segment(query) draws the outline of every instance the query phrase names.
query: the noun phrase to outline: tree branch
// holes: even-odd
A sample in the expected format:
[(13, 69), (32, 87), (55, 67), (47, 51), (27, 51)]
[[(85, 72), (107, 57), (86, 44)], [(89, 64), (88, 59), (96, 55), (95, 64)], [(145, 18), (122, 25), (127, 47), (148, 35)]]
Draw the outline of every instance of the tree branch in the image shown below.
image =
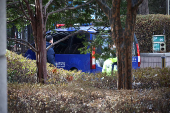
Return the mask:
[[(134, 4), (133, 7), (135, 9), (137, 9), (139, 5), (144, 1), (142, 0), (138, 0), (137, 4)], [(133, 4), (133, 3), (132, 2), (132, 4)]]
[(45, 7), (45, 12), (48, 7), (53, 1), (54, 0), (49, 0), (49, 2), (45, 5), (44, 9)]
[(100, 0), (96, 0), (96, 1), (105, 14), (109, 19), (110, 11), (111, 10), (108, 5), (104, 3)]
[(75, 7), (67, 7), (59, 9), (55, 11), (53, 11), (47, 14), (46, 20), (47, 18), (48, 20), (48, 16), (54, 13), (62, 12), (63, 11), (68, 10), (72, 10), (80, 8), (91, 3), (92, 2), (94, 1), (92, 0), (88, 2), (81, 5), (79, 5)]
[[(11, 40), (26, 46), (30, 48), (35, 52), (37, 52), (37, 50), (28, 42), (22, 39), (11, 38), (7, 38), (7, 40)], [(21, 41), (25, 42), (23, 43), (19, 41)], [(27, 44), (24, 44), (25, 43)]]
[(54, 0), (49, 0), (49, 2), (45, 5), (44, 10), (43, 18), (45, 26), (46, 26), (46, 24), (48, 17), (46, 14), (46, 11), (48, 7), (53, 1)]
[(82, 30), (78, 30), (80, 31), (77, 31), (69, 35), (68, 35), (65, 37), (55, 42), (46, 48), (47, 51), (53, 46), (56, 44), (57, 44), (62, 41), (63, 41), (72, 36), (81, 32), (85, 33), (89, 33), (89, 32)]
[(7, 23), (10, 23), (16, 21), (18, 19), (22, 18), (24, 16), (20, 16), (20, 17), (13, 19), (15, 20), (7, 21)]
[(26, 18), (27, 19), (31, 21), (34, 21), (32, 19), (28, 17), (24, 9), (23, 8), (22, 4), (21, 4), (20, 0), (19, 1), (19, 3), (21, 7), (21, 9), (24, 14)]
[(34, 15), (32, 14), (32, 10), (29, 5), (29, 2), (26, 0), (23, 1), (26, 3), (28, 12), (30, 17), (33, 23), (35, 20), (34, 19)]

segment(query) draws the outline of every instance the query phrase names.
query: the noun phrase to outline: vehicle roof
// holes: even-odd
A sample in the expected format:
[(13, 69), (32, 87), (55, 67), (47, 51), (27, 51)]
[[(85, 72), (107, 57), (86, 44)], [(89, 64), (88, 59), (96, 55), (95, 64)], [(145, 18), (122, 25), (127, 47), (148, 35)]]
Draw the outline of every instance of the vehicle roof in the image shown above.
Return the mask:
[(99, 29), (106, 30), (110, 30), (110, 27), (98, 26), (100, 27), (88, 26), (82, 26), (78, 27), (77, 28), (75, 27), (63, 28), (59, 28), (51, 30), (46, 32), (46, 34), (51, 33), (51, 31), (68, 31), (68, 32), (82, 30), (87, 31), (91, 33), (95, 33), (98, 32)]

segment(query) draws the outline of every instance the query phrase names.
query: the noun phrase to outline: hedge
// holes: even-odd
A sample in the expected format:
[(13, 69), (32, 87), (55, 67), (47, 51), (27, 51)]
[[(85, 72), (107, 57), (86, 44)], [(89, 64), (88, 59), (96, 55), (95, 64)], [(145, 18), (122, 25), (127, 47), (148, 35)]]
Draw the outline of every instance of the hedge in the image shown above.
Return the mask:
[(144, 53), (153, 52), (152, 41), (152, 35), (165, 35), (166, 37), (166, 52), (170, 52), (170, 16), (161, 14), (151, 14), (149, 15), (137, 15), (136, 22), (135, 33), (137, 37), (138, 40), (141, 53)]

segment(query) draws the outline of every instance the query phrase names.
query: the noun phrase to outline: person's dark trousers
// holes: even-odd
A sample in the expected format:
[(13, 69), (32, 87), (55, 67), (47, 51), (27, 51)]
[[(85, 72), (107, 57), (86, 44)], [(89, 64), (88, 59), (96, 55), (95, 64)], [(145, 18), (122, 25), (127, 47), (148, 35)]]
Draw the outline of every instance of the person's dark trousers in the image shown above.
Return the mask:
[(112, 65), (112, 70), (111, 75), (113, 75), (114, 66), (117, 65), (117, 62), (114, 62)]
[(112, 65), (112, 72), (114, 69), (114, 65), (117, 65), (117, 62), (114, 62)]

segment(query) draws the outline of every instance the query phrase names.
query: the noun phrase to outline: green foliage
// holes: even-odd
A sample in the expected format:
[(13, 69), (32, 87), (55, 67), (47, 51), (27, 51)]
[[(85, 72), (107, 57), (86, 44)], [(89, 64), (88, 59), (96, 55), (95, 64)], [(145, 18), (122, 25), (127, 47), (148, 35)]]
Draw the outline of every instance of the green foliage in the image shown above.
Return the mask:
[(153, 14), (149, 14), (151, 15), (138, 15), (136, 21), (136, 25), (135, 32), (139, 43), (140, 51), (141, 52), (153, 52), (152, 43), (152, 35), (165, 35), (166, 37), (166, 44), (167, 52), (169, 52), (170, 50), (170, 28), (169, 30), (170, 26), (170, 17), (168, 15), (156, 14), (158, 15)]
[(86, 41), (82, 44), (84, 44), (84, 47), (79, 49), (79, 52), (80, 50), (82, 54), (91, 53), (92, 53), (93, 49), (91, 49), (95, 47), (95, 55), (96, 59), (103, 58), (101, 59), (105, 60), (110, 57), (116, 57), (116, 51), (109, 47), (109, 46), (114, 44), (112, 39), (109, 33), (109, 31), (104, 31), (99, 29), (99, 33), (96, 33), (94, 38), (93, 36), (93, 40), (89, 41), (91, 42)]
[[(24, 17), (24, 15), (19, 4), (20, 3), (18, 3), (11, 5), (7, 6), (7, 28), (11, 28), (14, 24), (16, 26), (19, 31), (24, 27), (25, 27), (25, 26), (30, 24), (30, 21), (26, 20)], [(7, 5), (13, 2), (14, 1), (11, 1), (7, 0)], [(33, 2), (33, 0), (29, 1), (30, 4), (34, 3)], [(32, 7), (30, 8), (34, 10), (34, 8)], [(23, 3), (22, 1), (23, 5), (25, 5), (24, 2)], [(24, 11), (27, 12), (27, 10)], [(16, 0), (15, 2), (17, 2)]]
[[(99, 8), (97, 7), (99, 7), (98, 4), (94, 4), (96, 5), (96, 8), (92, 9), (95, 11), (95, 18), (97, 19), (93, 20), (94, 25), (97, 26), (110, 26), (109, 20), (108, 19), (101, 9)], [(126, 0), (121, 0), (120, 13), (120, 15), (126, 15), (127, 9), (127, 4)], [(106, 3), (111, 9), (112, 5), (111, 7), (112, 1), (113, 0), (107, 0), (107, 3)], [(122, 23), (123, 25), (125, 21), (123, 20), (125, 19), (121, 20), (124, 22)], [(124, 25), (121, 26), (124, 27)]]
[[(91, 20), (91, 16), (90, 14), (94, 13), (93, 9), (88, 6), (88, 5), (81, 8), (82, 9), (70, 10), (65, 10), (61, 12), (52, 14), (48, 18), (47, 24), (46, 26), (47, 30), (50, 29), (54, 29), (56, 24), (59, 23), (59, 24), (63, 23), (66, 24), (66, 28), (67, 27), (71, 25), (71, 26), (75, 23), (89, 23), (93, 20)], [(18, 30), (20, 30), (25, 26), (30, 24), (30, 19), (29, 21), (26, 17), (22, 17), (24, 16), (24, 13), (23, 13), (19, 3), (15, 3), (17, 4), (9, 5), (7, 8), (7, 22), (8, 20), (9, 24), (7, 24), (8, 28), (12, 27), (12, 25), (14, 25), (16, 26)], [(83, 4), (84, 3), (82, 0), (71, 2), (69, 1), (71, 0), (64, 0), (66, 1), (60, 0), (54, 0), (50, 5), (47, 10), (47, 14), (53, 11), (55, 11), (61, 9), (65, 7), (72, 7)], [(30, 7), (33, 11), (33, 14), (35, 14), (35, 1), (31, 0), (29, 0)], [(21, 0), (22, 6), (27, 15), (28, 13), (28, 12), (26, 4)], [(48, 1), (49, 0), (43, 0), (43, 5), (45, 5)], [(7, 1), (7, 5), (8, 4), (12, 3), (12, 1)]]
[(35, 77), (36, 71), (36, 65), (34, 60), (34, 62), (30, 60), (28, 60), (21, 55), (16, 55), (18, 54), (9, 51), (8, 50), (6, 54), (7, 60), (7, 67), (8, 67), (7, 71), (8, 77), (7, 75), (8, 82), (19, 82), (17, 83), (26, 82), (34, 82), (32, 83), (36, 82), (36, 75)]
[[(37, 71), (36, 62), (35, 60), (31, 60), (27, 59), (21, 55), (17, 55), (17, 54), (8, 50), (7, 51), (6, 55), (7, 59), (7, 67), (8, 65), (7, 74), (8, 82), (13, 83), (15, 82), (20, 83), (37, 83)], [(62, 83), (67, 81), (66, 77), (67, 78), (69, 76), (74, 76), (74, 79), (77, 79), (79, 72), (76, 74), (74, 74), (74, 72), (69, 71), (61, 69), (57, 69), (56, 67), (52, 66), (48, 63), (47, 64), (47, 73), (48, 71), (47, 80), (47, 84), (64, 84)]]
[(151, 14), (166, 14), (166, 0), (148, 0), (149, 12)]
[[(54, 15), (49, 16), (47, 23), (47, 29), (53, 29), (55, 28), (55, 24), (63, 24), (67, 25), (64, 27), (69, 27), (74, 25), (76, 23), (81, 23), (79, 24), (85, 23), (89, 23), (93, 20), (91, 20), (91, 16), (90, 14), (94, 13), (93, 9), (90, 8), (90, 5), (86, 5), (88, 6), (85, 6), (79, 9), (73, 10), (66, 10), (62, 12), (53, 14)], [(66, 6), (67, 4), (69, 7), (73, 7), (78, 5), (82, 5), (84, 2), (82, 0), (71, 2), (67, 2), (70, 0), (66, 0), (66, 1), (62, 3), (64, 4), (60, 4), (61, 1), (53, 1), (48, 10), (48, 12), (58, 10), (56, 9), (60, 9)]]

